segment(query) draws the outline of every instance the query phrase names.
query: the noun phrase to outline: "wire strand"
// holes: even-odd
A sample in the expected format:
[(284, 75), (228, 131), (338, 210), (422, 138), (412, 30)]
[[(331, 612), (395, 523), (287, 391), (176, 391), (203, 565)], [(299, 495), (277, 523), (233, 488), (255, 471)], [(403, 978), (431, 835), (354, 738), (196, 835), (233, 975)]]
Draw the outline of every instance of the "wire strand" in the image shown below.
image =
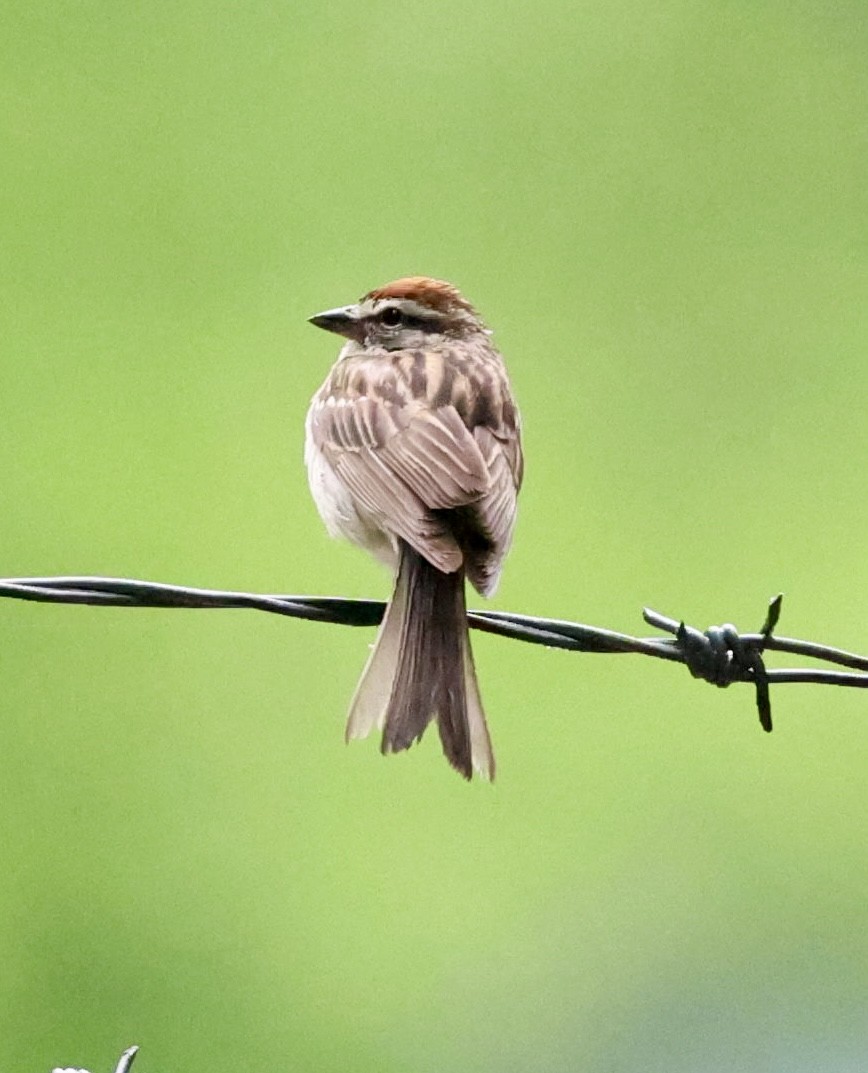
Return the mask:
[[(645, 622), (673, 636), (669, 637), (639, 637), (573, 622), (500, 611), (472, 610), (467, 613), (470, 626), (481, 631), (532, 644), (585, 653), (639, 654), (687, 665), (691, 675), (722, 688), (739, 681), (754, 684), (760, 723), (766, 731), (772, 730), (769, 685), (805, 683), (868, 688), (868, 658), (828, 645), (774, 635), (783, 602), (780, 594), (770, 601), (765, 623), (759, 632), (740, 634), (732, 624), (700, 630), (651, 609), (643, 609)], [(381, 621), (386, 605), (381, 601), (297, 595), (272, 595), (206, 589), (129, 579), (83, 576), (61, 576), (0, 579), (0, 597), (37, 602), (79, 604), (95, 606), (206, 609), (253, 609), (306, 620), (359, 627), (375, 626)], [(865, 672), (855, 673), (821, 669), (765, 669), (763, 656), (766, 651), (783, 652)]]

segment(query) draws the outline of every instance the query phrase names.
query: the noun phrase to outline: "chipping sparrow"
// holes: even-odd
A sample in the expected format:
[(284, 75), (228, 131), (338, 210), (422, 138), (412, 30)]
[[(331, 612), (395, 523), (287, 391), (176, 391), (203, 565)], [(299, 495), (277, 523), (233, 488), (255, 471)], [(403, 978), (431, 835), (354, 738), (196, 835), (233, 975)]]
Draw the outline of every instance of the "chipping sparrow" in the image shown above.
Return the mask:
[(310, 405), (306, 423), (305, 458), (313, 497), (330, 535), (348, 537), (395, 569), (395, 588), (350, 707), (346, 738), (366, 737), (375, 724), (382, 729), (382, 752), (406, 750), (436, 717), (446, 759), (468, 780), (476, 772), (493, 779), (495, 765), (472, 658), (466, 616), (464, 575), (483, 596), (494, 591), (512, 538), (523, 468), (519, 417), (502, 360), (477, 312), (452, 284), (424, 277), (402, 278), (367, 294), (358, 304), (330, 310), (310, 318), (312, 324), (347, 338), (334, 366)]

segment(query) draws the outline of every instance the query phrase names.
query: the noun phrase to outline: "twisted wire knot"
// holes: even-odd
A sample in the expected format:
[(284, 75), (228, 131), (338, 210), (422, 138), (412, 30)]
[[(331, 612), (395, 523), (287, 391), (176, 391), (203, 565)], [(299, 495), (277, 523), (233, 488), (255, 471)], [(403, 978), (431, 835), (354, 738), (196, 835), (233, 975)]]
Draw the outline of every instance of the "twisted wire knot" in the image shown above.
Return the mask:
[(735, 626), (731, 624), (710, 627), (702, 632), (681, 622), (676, 633), (676, 639), (680, 647), (691, 675), (722, 688), (728, 687), (733, 681), (742, 680), (749, 669), (748, 648), (741, 639)]
[(758, 639), (743, 639), (733, 623), (710, 627), (702, 632), (681, 622), (676, 632), (676, 641), (691, 675), (725, 689), (735, 681), (751, 681), (755, 684), (758, 715), (761, 726), (767, 733), (772, 731), (772, 718), (767, 674), (763, 659), (763, 651), (779, 619), (782, 597), (778, 595), (771, 601), (766, 619)]

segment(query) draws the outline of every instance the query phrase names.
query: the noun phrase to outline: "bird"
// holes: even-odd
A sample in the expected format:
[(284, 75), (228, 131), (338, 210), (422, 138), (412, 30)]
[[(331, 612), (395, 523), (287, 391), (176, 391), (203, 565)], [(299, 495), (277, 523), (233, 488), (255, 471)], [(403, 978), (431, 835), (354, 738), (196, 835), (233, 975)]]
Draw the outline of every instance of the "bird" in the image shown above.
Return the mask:
[(483, 597), (493, 595), (513, 538), (517, 497), (524, 474), (520, 416), (502, 358), (478, 312), (452, 283), (424, 276), (407, 276), (370, 291), (355, 303), (310, 316), (310, 323), (345, 339), (334, 365), (310, 403), (305, 425), (305, 460), (313, 500), (330, 535), (349, 539), (392, 568), (395, 583), (373, 646), (350, 705), (345, 740), (367, 737), (376, 725), (382, 732), (381, 752), (394, 753), (410, 748), (435, 720), (446, 759), (465, 778), (495, 778), (495, 761), (471, 651), (466, 611), (465, 578)]

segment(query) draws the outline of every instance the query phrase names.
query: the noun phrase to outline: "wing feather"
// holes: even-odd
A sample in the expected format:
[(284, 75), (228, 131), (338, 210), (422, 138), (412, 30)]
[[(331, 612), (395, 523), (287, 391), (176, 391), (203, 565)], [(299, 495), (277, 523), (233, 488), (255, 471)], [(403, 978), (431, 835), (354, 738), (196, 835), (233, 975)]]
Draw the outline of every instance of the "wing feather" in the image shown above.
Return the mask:
[(380, 453), (393, 470), (419, 497), (429, 509), (447, 509), (468, 504), (478, 498), (488, 485), (488, 473), (478, 445), (451, 407), (431, 412), (421, 411), (411, 420), (408, 426), (388, 441)]
[(440, 569), (449, 573), (461, 567), (463, 554), (444, 521), (431, 511), (463, 506), (476, 501), (488, 486), (488, 472), (478, 445), (452, 406), (432, 411), (417, 403), (393, 408), (381, 399), (370, 396), (321, 401), (312, 419), (312, 430), (315, 442), (362, 508), (374, 517), (383, 528), (406, 541)]
[[(517, 489), (521, 482), (522, 461), (517, 429), (507, 427), (501, 422), (473, 425), (472, 417), (450, 404), (431, 408), (429, 400), (394, 393), (394, 387), (373, 381), (372, 364), (365, 365), (366, 387), (358, 394), (323, 389), (310, 420), (314, 442), (359, 505), (381, 529), (407, 542), (439, 569), (450, 573), (466, 562), (469, 579), (481, 593), (488, 594), (495, 588), (514, 528)], [(456, 511), (462, 519), (458, 527), (440, 512)]]
[(508, 440), (506, 444), (486, 427), (478, 426), (473, 434), (482, 454), (490, 479), (487, 490), (474, 505), (474, 520), (486, 542), (484, 550), (467, 557), (466, 567), (469, 579), (479, 592), (489, 597), (496, 588), (505, 558), (511, 545), (516, 518), (517, 503), (516, 462)]

